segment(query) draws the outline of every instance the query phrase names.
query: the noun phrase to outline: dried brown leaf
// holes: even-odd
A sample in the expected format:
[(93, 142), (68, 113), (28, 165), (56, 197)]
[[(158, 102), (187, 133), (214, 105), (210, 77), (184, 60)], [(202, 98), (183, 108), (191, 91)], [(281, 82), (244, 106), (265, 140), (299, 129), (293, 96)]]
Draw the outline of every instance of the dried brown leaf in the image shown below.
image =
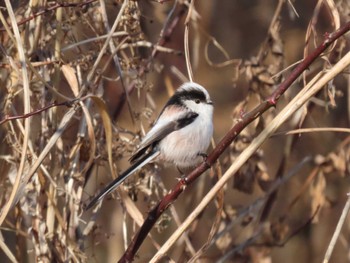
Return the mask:
[(113, 166), (112, 151), (112, 125), (111, 121), (105, 102), (100, 98), (96, 96), (91, 95), (88, 97), (93, 100), (96, 105), (102, 119), (106, 137), (106, 146), (108, 155), (108, 159), (110, 168), (113, 178), (116, 178), (117, 176)]
[(289, 227), (285, 221), (286, 220), (280, 219), (278, 221), (274, 222), (270, 225), (270, 229), (271, 233), (272, 236), (275, 241), (279, 242), (285, 239), (289, 231)]
[[(327, 204), (327, 201), (325, 195), (326, 185), (326, 181), (324, 176), (322, 172), (319, 172), (315, 178), (313, 183), (311, 185), (309, 191), (309, 193), (311, 197), (311, 214), (313, 214), (317, 209), (321, 208)], [(317, 223), (319, 219), (319, 213), (317, 213), (313, 219), (313, 223)]]
[(85, 117), (88, 131), (88, 134), (90, 145), (89, 157), (86, 163), (80, 173), (83, 175), (85, 174), (90, 167), (93, 162), (95, 157), (96, 147), (96, 142), (93, 125), (93, 121), (89, 112), (86, 106), (81, 102), (80, 104), (82, 107), (83, 112)]
[(65, 65), (67, 64), (61, 66), (61, 70), (67, 81), (75, 97), (77, 97), (79, 94), (79, 86), (77, 78), (75, 73), (76, 73), (74, 69), (69, 65)]

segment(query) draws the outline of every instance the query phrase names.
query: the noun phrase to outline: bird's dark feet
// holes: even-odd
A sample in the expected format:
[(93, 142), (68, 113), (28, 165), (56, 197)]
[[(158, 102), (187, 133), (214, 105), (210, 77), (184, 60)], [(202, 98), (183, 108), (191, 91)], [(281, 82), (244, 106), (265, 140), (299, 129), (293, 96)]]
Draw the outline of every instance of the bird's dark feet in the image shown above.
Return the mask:
[(200, 156), (204, 159), (202, 160), (208, 167), (212, 166), (207, 162), (208, 156), (206, 153), (198, 153), (198, 156)]
[(208, 157), (209, 156), (205, 153), (197, 153), (199, 154), (197, 155), (202, 157), (204, 162), (206, 162), (206, 161)]

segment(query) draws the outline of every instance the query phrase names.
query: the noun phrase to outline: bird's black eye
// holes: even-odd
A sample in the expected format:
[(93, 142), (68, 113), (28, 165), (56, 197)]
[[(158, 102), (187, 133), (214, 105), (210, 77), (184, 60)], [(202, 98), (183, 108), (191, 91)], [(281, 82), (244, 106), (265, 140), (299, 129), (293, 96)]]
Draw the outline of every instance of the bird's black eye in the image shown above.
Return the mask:
[(196, 99), (195, 102), (197, 104), (201, 103), (200, 102), (200, 99)]

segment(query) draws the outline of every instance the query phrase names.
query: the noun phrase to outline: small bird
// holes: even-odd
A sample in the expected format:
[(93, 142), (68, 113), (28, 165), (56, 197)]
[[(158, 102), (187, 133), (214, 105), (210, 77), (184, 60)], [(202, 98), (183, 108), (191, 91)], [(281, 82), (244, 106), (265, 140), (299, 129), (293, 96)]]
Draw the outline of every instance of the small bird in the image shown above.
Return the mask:
[(138, 150), (134, 153), (130, 159), (131, 166), (105, 188), (87, 205), (85, 209), (89, 209), (120, 185), (128, 177), (151, 161), (155, 160), (174, 164), (179, 170), (193, 167), (202, 161), (211, 139), (213, 132), (213, 125), (212, 121), (213, 113), (213, 104), (206, 89), (197, 83), (191, 82), (187, 82), (180, 86), (174, 94), (165, 105), (151, 130), (147, 133), (141, 142)]

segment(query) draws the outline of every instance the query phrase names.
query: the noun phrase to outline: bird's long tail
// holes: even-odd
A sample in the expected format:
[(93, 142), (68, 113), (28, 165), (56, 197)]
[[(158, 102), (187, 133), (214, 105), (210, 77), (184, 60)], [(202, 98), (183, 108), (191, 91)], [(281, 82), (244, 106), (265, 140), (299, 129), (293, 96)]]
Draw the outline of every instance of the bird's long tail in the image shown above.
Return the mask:
[(156, 152), (151, 152), (147, 154), (142, 158), (141, 158), (134, 163), (117, 178), (114, 180), (96, 196), (90, 202), (85, 208), (85, 211), (89, 209), (111, 192), (115, 189), (126, 179), (135, 172), (151, 161), (156, 157), (159, 155), (159, 151), (154, 151)]

